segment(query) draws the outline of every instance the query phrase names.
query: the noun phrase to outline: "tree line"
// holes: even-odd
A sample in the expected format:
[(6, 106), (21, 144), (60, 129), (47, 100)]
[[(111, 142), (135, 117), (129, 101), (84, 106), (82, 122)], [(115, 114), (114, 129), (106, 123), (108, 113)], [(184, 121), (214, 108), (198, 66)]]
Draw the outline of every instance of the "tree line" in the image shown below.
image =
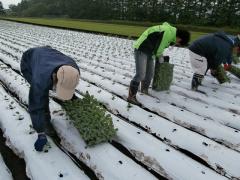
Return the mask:
[(5, 13), (2, 2), (0, 0), (0, 15), (6, 14)]
[(172, 23), (183, 24), (204, 25), (227, 26), (231, 26), (235, 27), (240, 25), (240, 0), (162, 0), (22, 0), (22, 2), (17, 5), (10, 5), (10, 15), (29, 17), (64, 17), (85, 19), (104, 20), (117, 20), (140, 21), (160, 22), (164, 21), (168, 21)]

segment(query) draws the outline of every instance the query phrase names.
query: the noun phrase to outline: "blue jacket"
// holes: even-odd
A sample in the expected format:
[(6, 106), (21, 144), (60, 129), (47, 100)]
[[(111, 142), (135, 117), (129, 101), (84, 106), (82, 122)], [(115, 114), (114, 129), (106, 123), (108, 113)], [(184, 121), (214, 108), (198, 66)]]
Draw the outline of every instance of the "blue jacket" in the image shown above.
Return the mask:
[(226, 63), (231, 64), (232, 60), (232, 50), (233, 48), (236, 44), (235, 40), (226, 35), (224, 32), (218, 32), (216, 33), (207, 35), (202, 37), (197, 40), (194, 41), (189, 47), (190, 50), (195, 53), (202, 56), (207, 58), (208, 64), (208, 68), (210, 68), (214, 69), (218, 66), (223, 63)]
[(79, 70), (77, 65), (74, 60), (58, 51), (48, 46), (44, 47), (32, 48), (23, 53), (21, 61), (21, 71), (23, 75), (30, 84), (29, 101), (29, 111), (33, 125), (34, 129), (38, 132), (44, 132), (45, 126), (45, 114), (48, 108), (49, 104), (49, 90), (51, 90), (53, 86), (52, 74), (57, 71), (60, 66), (65, 65), (70, 65), (74, 67)]

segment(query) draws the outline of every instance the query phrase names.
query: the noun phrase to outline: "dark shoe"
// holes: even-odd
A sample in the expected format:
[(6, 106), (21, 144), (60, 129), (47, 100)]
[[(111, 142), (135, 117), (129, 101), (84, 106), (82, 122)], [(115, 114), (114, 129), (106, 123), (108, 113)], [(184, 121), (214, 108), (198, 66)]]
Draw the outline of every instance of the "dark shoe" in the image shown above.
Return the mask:
[(192, 83), (191, 86), (192, 90), (196, 91), (197, 90), (199, 85), (201, 85), (202, 81), (204, 76), (203, 75), (195, 74), (195, 72), (192, 79)]
[(139, 84), (139, 82), (131, 81), (129, 89), (129, 92), (127, 100), (129, 102), (136, 105), (141, 105), (141, 102), (140, 104), (136, 98), (136, 95), (138, 90)]
[(148, 91), (149, 85), (146, 85), (145, 81), (141, 81), (141, 93), (148, 94)]

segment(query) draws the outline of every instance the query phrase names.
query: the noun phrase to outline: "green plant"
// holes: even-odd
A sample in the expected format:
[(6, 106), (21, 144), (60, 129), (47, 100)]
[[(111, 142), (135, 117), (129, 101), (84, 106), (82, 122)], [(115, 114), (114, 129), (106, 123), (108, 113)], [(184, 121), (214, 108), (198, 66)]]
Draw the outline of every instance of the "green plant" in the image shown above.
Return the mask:
[(233, 54), (233, 63), (236, 64), (240, 63), (240, 57), (235, 54)]
[(106, 115), (106, 111), (103, 106), (101, 106), (99, 102), (92, 96), (87, 92), (85, 97), (81, 99), (77, 99), (72, 101), (68, 101), (63, 103), (63, 106), (67, 114), (70, 118), (75, 127), (77, 128), (81, 136), (89, 147), (109, 140), (116, 134), (117, 129), (114, 129), (114, 128), (112, 120), (110, 113)]
[(127, 111), (131, 110), (129, 109), (132, 108), (132, 106), (129, 102), (127, 106)]
[(216, 68), (216, 72), (215, 77), (218, 81), (220, 84), (227, 82), (230, 82), (230, 80), (225, 71), (222, 65), (220, 65)]
[(240, 78), (240, 69), (238, 67), (231, 65), (231, 68), (229, 70), (230, 73), (239, 78)]
[(112, 96), (112, 100), (115, 100), (115, 96), (113, 94)]

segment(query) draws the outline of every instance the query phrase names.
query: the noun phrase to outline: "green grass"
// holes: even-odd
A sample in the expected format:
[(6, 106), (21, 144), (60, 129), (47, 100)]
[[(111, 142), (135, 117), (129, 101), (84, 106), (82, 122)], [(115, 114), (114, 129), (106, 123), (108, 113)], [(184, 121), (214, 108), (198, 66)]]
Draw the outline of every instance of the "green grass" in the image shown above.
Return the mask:
[[(80, 20), (68, 19), (62, 19), (56, 18), (52, 19), (42, 18), (1, 18), (3, 19), (7, 19), (11, 20), (18, 21), (35, 24), (40, 25), (44, 25), (56, 27), (73, 29), (78, 30), (82, 30), (95, 32), (111, 34), (129, 37), (137, 37), (141, 35), (141, 34), (147, 27), (139, 25), (132, 25), (120, 24), (118, 23), (114, 24), (114, 22), (110, 23), (106, 23), (93, 21)], [(193, 40), (197, 38), (202, 35), (207, 34), (203, 32), (199, 32), (191, 31), (191, 36), (192, 36), (191, 40)]]

